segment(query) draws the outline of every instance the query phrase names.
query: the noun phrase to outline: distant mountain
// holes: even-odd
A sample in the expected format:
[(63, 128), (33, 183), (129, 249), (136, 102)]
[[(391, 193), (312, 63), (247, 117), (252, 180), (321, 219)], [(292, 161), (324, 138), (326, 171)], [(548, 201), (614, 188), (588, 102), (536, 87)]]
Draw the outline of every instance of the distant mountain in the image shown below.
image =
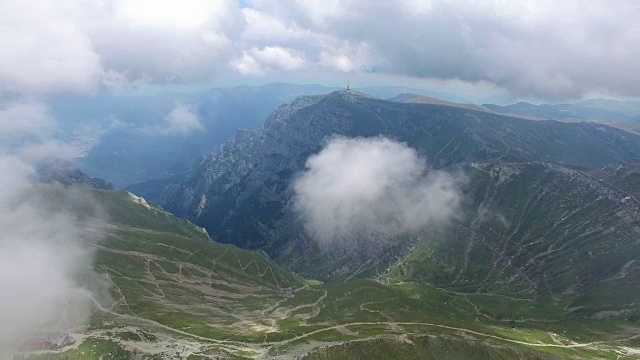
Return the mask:
[[(306, 85), (274, 83), (258, 86), (241, 86), (230, 88), (217, 88), (187, 92), (175, 91), (113, 94), (101, 93), (90, 95), (69, 95), (56, 98), (49, 103), (53, 114), (61, 125), (61, 138), (76, 148), (83, 171), (111, 182), (118, 188), (145, 181), (159, 179), (184, 172), (191, 168), (197, 158), (217, 151), (220, 145), (241, 128), (250, 129), (257, 127), (278, 106), (292, 101), (298, 96), (330, 93), (338, 88), (312, 84)], [(366, 87), (361, 90), (374, 96), (386, 98), (409, 92), (456, 102), (466, 102), (455, 95), (420, 89), (387, 86), (383, 87)], [(166, 118), (179, 103), (199, 118), (202, 128), (195, 127), (189, 132), (172, 131)]]
[[(118, 188), (144, 181), (162, 178), (186, 171), (193, 165), (193, 160), (201, 156), (218, 150), (219, 146), (241, 128), (253, 128), (260, 125), (264, 118), (276, 107), (292, 100), (298, 95), (326, 93), (335, 89), (318, 85), (300, 85), (276, 83), (260, 86), (245, 86), (230, 88), (217, 88), (192, 93), (126, 94), (119, 95), (105, 94), (78, 97), (71, 96), (54, 99), (51, 103), (52, 112), (61, 122), (62, 129), (66, 132), (67, 141), (78, 146), (78, 152), (83, 155), (79, 162), (83, 171), (111, 182)], [(186, 133), (171, 132), (166, 117), (179, 103), (198, 117), (202, 127)]]
[(458, 95), (446, 92), (434, 91), (428, 89), (397, 86), (366, 86), (361, 88), (356, 86), (354, 88), (367, 94), (383, 99), (389, 99), (402, 94), (414, 94), (422, 96), (435, 98), (454, 103), (468, 103), (468, 100)]
[(465, 109), (488, 112), (492, 112), (492, 111), (479, 105), (462, 103), (450, 102), (430, 97), (419, 95), (406, 93), (402, 94), (388, 100), (395, 101), (405, 103), (414, 103), (423, 104), (442, 105), (452, 107), (465, 108)]
[[(279, 262), (305, 275), (335, 280), (377, 274), (407, 252), (412, 243), (407, 239), (391, 242), (395, 248), (371, 248), (364, 254), (329, 254), (322, 251), (306, 232), (292, 208), (291, 182), (304, 168), (307, 158), (320, 150), (328, 137), (337, 134), (350, 137), (370, 137), (382, 135), (405, 142), (420, 153), (434, 168), (444, 168), (466, 163), (494, 161), (502, 163), (535, 162), (561, 163), (571, 167), (598, 168), (612, 163), (630, 161), (640, 157), (640, 136), (597, 124), (548, 121), (532, 121), (450, 106), (385, 101), (351, 92), (342, 91), (323, 96), (301, 97), (275, 111), (259, 129), (240, 132), (226, 143), (219, 152), (202, 160), (180, 184), (169, 186), (159, 200), (163, 207), (204, 227), (219, 241), (251, 249), (262, 249)], [(518, 197), (512, 201), (527, 201)]]
[(515, 104), (504, 106), (489, 104), (483, 104), (482, 106), (500, 114), (536, 119), (569, 120), (601, 120), (614, 121), (635, 122), (640, 121), (640, 102), (636, 101), (619, 101), (607, 99), (590, 99), (572, 104), (544, 104), (536, 105), (524, 102), (520, 102)]

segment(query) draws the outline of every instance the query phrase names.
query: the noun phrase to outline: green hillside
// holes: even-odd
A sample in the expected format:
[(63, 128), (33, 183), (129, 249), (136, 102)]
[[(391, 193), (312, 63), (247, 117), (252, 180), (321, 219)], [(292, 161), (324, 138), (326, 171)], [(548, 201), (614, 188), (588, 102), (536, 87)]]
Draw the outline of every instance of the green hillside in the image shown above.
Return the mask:
[(640, 268), (636, 262), (640, 255), (640, 228), (638, 208), (625, 192), (582, 171), (555, 165), (534, 163), (524, 164), (486, 164), (467, 165), (466, 172), (470, 178), (466, 190), (468, 201), (463, 219), (445, 228), (422, 232), (409, 254), (392, 266), (386, 275), (391, 281), (409, 281), (437, 286), (460, 293), (499, 295), (528, 299), (543, 311), (540, 316), (550, 316), (545, 304), (550, 304), (568, 314), (601, 318), (615, 317), (637, 319), (640, 314), (640, 306), (637, 302), (640, 274)]
[[(95, 306), (89, 327), (70, 331), (76, 342), (61, 349), (25, 353), (28, 358), (80, 359), (201, 358), (306, 358), (313, 359), (358, 358), (549, 359), (632, 359), (640, 356), (640, 306), (637, 301), (640, 275), (640, 209), (635, 198), (636, 167), (615, 165), (621, 161), (629, 163), (640, 154), (640, 137), (591, 124), (535, 122), (457, 108), (381, 101), (353, 93), (337, 93), (326, 96), (306, 97), (276, 111), (261, 130), (240, 132), (217, 154), (205, 159), (181, 185), (167, 190), (165, 200), (172, 199), (170, 209), (207, 227), (218, 242), (212, 241), (203, 229), (129, 193), (79, 188), (77, 197), (93, 199), (99, 210), (82, 203), (63, 204), (56, 200), (62, 187), (42, 187), (52, 201), (47, 206), (73, 209), (93, 234), (106, 234), (105, 238), (85, 237), (96, 254), (95, 267), (108, 291), (91, 295)], [(462, 210), (453, 222), (437, 227), (428, 227), (360, 253), (323, 252), (304, 230), (303, 224), (291, 206), (291, 181), (304, 167), (307, 157), (321, 149), (326, 138), (337, 132), (350, 136), (386, 136), (404, 141), (436, 167), (464, 174)], [(311, 279), (328, 280), (326, 284), (296, 275), (290, 269)]]
[(211, 241), (201, 229), (127, 193), (104, 190), (83, 190), (99, 203), (110, 220), (105, 224), (95, 224), (107, 232), (106, 239), (90, 244), (97, 249), (96, 269), (103, 275), (111, 295), (95, 298), (95, 310), (88, 327), (74, 330), (70, 335), (77, 341), (59, 350), (28, 352), (23, 355), (30, 359), (53, 359), (282, 358), (306, 356), (311, 359), (368, 358), (373, 350), (377, 356), (412, 359), (426, 353), (467, 359), (514, 358), (552, 359), (556, 356), (574, 358), (633, 358), (633, 350), (640, 346), (637, 334), (640, 329), (632, 320), (594, 320), (570, 318), (549, 307), (550, 321), (535, 319), (514, 319), (516, 314), (541, 315), (529, 302), (505, 297), (460, 293), (427, 285), (407, 284), (388, 284), (365, 279), (327, 285), (305, 280), (279, 267), (261, 253), (243, 250)]

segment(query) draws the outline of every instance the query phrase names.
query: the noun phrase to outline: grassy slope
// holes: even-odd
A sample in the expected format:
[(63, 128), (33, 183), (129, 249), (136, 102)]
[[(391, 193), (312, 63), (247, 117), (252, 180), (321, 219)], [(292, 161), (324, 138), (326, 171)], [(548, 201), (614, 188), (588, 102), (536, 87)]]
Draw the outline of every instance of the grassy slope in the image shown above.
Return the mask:
[[(530, 314), (533, 318), (559, 316), (563, 312), (600, 317), (616, 316), (633, 318), (640, 310), (636, 301), (640, 275), (640, 268), (635, 261), (640, 255), (638, 222), (634, 217), (635, 209), (620, 202), (624, 196), (591, 178), (576, 171), (540, 164), (500, 165), (485, 164), (467, 168), (470, 179), (467, 192), (471, 202), (466, 205), (465, 219), (448, 228), (422, 233), (420, 241), (409, 254), (391, 268), (387, 275), (392, 281), (408, 281), (439, 286), (455, 292), (497, 294), (531, 300), (540, 314)], [(499, 317), (509, 317), (510, 308), (501, 307), (503, 314), (493, 313)]]
[(358, 359), (380, 360), (393, 358), (435, 360), (451, 360), (455, 359), (464, 360), (502, 359), (506, 360), (523, 359), (537, 359), (542, 360), (562, 358), (553, 354), (496, 343), (489, 346), (482, 344), (482, 340), (471, 337), (467, 339), (453, 336), (427, 336), (414, 336), (378, 339), (370, 341), (354, 342), (320, 349), (312, 352), (303, 358), (307, 360)]
[[(310, 355), (314, 358), (368, 357), (363, 346), (397, 358), (413, 358), (436, 348), (443, 354), (468, 354), (506, 356), (517, 354), (530, 358), (549, 358), (550, 354), (587, 358), (615, 358), (615, 351), (623, 351), (622, 345), (637, 346), (632, 340), (617, 341), (638, 333), (636, 325), (626, 322), (577, 320), (548, 323), (533, 321), (506, 321), (495, 314), (502, 311), (525, 314), (537, 312), (529, 303), (478, 295), (462, 295), (429, 286), (407, 285), (385, 285), (372, 280), (358, 280), (341, 284), (323, 284), (305, 281), (277, 266), (261, 254), (209, 241), (200, 228), (153, 207), (144, 206), (125, 193), (93, 190), (92, 194), (110, 216), (106, 239), (97, 244), (97, 270), (109, 276), (111, 301), (101, 300), (88, 328), (79, 333), (85, 340), (77, 348), (31, 357), (62, 359), (134, 358), (144, 355), (148, 358), (254, 358), (304, 355), (317, 347), (334, 346)], [(347, 346), (342, 344), (380, 337), (373, 348), (359, 341)], [(408, 339), (417, 345), (398, 343), (397, 339)], [(575, 342), (583, 344), (572, 348), (561, 347)], [(592, 340), (606, 343), (588, 345)], [(561, 334), (554, 338), (550, 333)]]
[[(179, 329), (188, 327), (192, 333), (204, 336), (223, 337), (240, 319), (248, 320), (258, 328), (261, 324), (261, 319), (250, 315), (253, 307), (278, 300), (286, 289), (303, 285), (303, 280), (280, 268), (259, 252), (248, 251), (210, 241), (200, 228), (156, 208), (143, 209), (124, 193), (104, 193), (98, 194), (108, 201), (116, 200), (109, 204), (110, 214), (117, 214), (117, 218), (111, 218), (116, 226), (110, 228), (108, 237), (98, 250), (98, 268), (104, 270), (125, 295), (118, 305), (121, 311), (145, 317)], [(167, 229), (170, 225), (174, 230)]]

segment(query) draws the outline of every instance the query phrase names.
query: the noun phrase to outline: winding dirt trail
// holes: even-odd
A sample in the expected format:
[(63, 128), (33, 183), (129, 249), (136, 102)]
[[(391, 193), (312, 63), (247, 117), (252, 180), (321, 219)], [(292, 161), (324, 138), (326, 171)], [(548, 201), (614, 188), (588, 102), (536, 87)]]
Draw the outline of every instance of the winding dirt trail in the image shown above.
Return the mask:
[(353, 323), (341, 324), (320, 329), (289, 339), (278, 342), (272, 342), (271, 345), (283, 345), (329, 330), (337, 330), (340, 328), (352, 326), (375, 325), (398, 326), (423, 326), (434, 327), (463, 332), (476, 335), (495, 339), (526, 346), (539, 347), (570, 348), (590, 347), (596, 345), (615, 342), (622, 342), (631, 340), (640, 337), (640, 334), (628, 338), (610, 341), (599, 341), (586, 343), (562, 344), (540, 343), (532, 343), (503, 337), (496, 335), (488, 334), (464, 328), (450, 326), (439, 324), (419, 322), (355, 322)]
[(379, 325), (392, 326), (420, 326), (433, 327), (463, 332), (480, 336), (499, 340), (516, 344), (534, 347), (559, 348), (574, 348), (591, 347), (597, 345), (611, 343), (628, 341), (640, 337), (640, 334), (632, 336), (628, 338), (608, 341), (597, 341), (585, 343), (562, 344), (552, 343), (535, 343), (517, 340), (496, 335), (484, 333), (464, 328), (432, 323), (422, 322), (355, 322), (335, 325), (316, 330), (281, 341), (267, 342), (260, 344), (226, 340), (220, 340), (197, 335), (177, 329), (171, 327), (152, 320), (132, 315), (117, 313), (105, 308), (97, 301), (97, 300), (92, 299), (96, 306), (99, 310), (115, 316), (148, 323), (163, 329), (182, 335), (211, 343), (213, 343), (237, 350), (243, 350), (249, 348), (256, 350), (261, 346), (267, 345), (274, 346), (282, 346), (326, 331), (335, 330), (351, 326)]

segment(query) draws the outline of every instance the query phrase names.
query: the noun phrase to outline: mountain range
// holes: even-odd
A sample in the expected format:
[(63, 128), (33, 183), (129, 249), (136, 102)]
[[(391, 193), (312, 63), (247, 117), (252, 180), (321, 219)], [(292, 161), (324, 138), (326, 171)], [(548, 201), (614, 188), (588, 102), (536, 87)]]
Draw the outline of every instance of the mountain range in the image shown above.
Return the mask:
[(537, 105), (525, 102), (502, 106), (491, 104), (483, 104), (483, 107), (502, 114), (515, 116), (519, 116), (533, 119), (574, 120), (608, 120), (628, 122), (636, 122), (640, 120), (640, 102), (636, 101), (621, 101), (609, 99), (598, 98), (596, 99), (589, 99), (571, 104), (541, 104)]
[[(119, 189), (141, 182), (163, 178), (186, 172), (199, 157), (217, 151), (220, 145), (240, 129), (257, 128), (275, 107), (295, 100), (296, 96), (305, 95), (325, 94), (339, 88), (310, 84), (271, 83), (257, 86), (245, 86), (184, 90), (177, 89), (166, 93), (145, 92), (101, 93), (90, 95), (68, 95), (55, 98), (48, 103), (52, 116), (60, 120), (60, 138), (72, 145), (80, 158), (79, 163), (83, 171), (106, 180)], [(456, 101), (464, 101), (455, 95), (421, 89), (382, 86), (362, 88), (368, 93), (384, 98), (393, 97), (400, 93), (409, 92)], [(188, 122), (181, 127), (180, 118), (170, 116), (176, 108), (186, 110), (178, 113), (184, 115), (191, 114), (197, 122)]]
[(219, 152), (202, 160), (181, 183), (169, 186), (158, 200), (163, 207), (204, 227), (219, 241), (232, 243), (245, 248), (262, 249), (275, 259), (285, 261), (294, 270), (328, 279), (343, 279), (364, 271), (361, 264), (369, 263), (368, 269), (377, 272), (395, 259), (387, 248), (380, 248), (380, 261), (372, 260), (369, 254), (360, 259), (348, 259), (351, 269), (347, 270), (336, 261), (318, 269), (310, 264), (325, 264), (326, 260), (305, 231), (293, 208), (291, 183), (304, 168), (307, 157), (320, 151), (327, 139), (337, 134), (349, 137), (373, 137), (384, 136), (403, 141), (416, 150), (435, 170), (479, 162), (513, 163), (542, 162), (573, 167), (596, 168), (618, 162), (631, 161), (640, 155), (640, 137), (614, 128), (588, 123), (569, 124), (555, 121), (537, 122), (455, 107), (385, 101), (353, 92), (337, 92), (326, 96), (302, 97), (274, 112), (260, 129), (240, 132), (225, 144)]
[[(563, 308), (552, 302), (514, 296), (515, 292), (494, 288), (476, 293), (465, 288), (431, 284), (418, 260), (427, 249), (416, 249), (381, 278), (328, 283), (305, 279), (276, 264), (260, 251), (250, 251), (212, 240), (205, 230), (127, 192), (96, 188), (89, 183), (77, 183), (61, 188), (53, 180), (38, 189), (55, 207), (73, 209), (78, 204), (66, 202), (63, 193), (69, 189), (99, 205), (108, 221), (94, 223), (88, 232), (102, 231), (107, 236), (101, 241), (89, 235), (86, 240), (95, 253), (95, 270), (104, 277), (110, 295), (92, 295), (94, 309), (88, 327), (66, 331), (69, 341), (57, 349), (24, 350), (17, 355), (31, 359), (137, 359), (141, 358), (316, 359), (359, 358), (493, 359), (634, 358), (638, 331), (637, 319), (611, 314), (587, 316), (574, 309)], [(488, 172), (510, 171), (500, 164), (497, 169), (477, 165), (477, 175), (489, 182)], [(611, 287), (629, 285), (626, 274), (611, 277)], [(531, 172), (538, 173), (537, 165), (527, 166)], [(75, 208), (81, 218), (87, 209)], [(629, 277), (633, 276), (632, 266), (627, 265)], [(606, 305), (605, 299), (590, 299)], [(523, 281), (513, 281), (515, 289)]]
[[(96, 253), (95, 269), (108, 279), (109, 297), (96, 299), (90, 325), (69, 334), (77, 343), (41, 353), (25, 352), (31, 358), (278, 358), (331, 359), (353, 358), (550, 359), (634, 359), (640, 354), (639, 336), (640, 244), (640, 166), (640, 136), (602, 123), (527, 119), (501, 114), (494, 108), (440, 100), (420, 95), (406, 94), (385, 100), (349, 89), (320, 95), (300, 96), (274, 110), (258, 128), (237, 130), (217, 151), (196, 160), (188, 172), (141, 183), (118, 192), (73, 167), (59, 163), (43, 168), (39, 176), (51, 202), (62, 207), (59, 192), (75, 187), (100, 204), (107, 222), (95, 225), (107, 238), (89, 243)], [(351, 195), (382, 191), (385, 203), (366, 202), (355, 209), (371, 215), (378, 223), (351, 216), (339, 224), (354, 229), (327, 239), (329, 227), (314, 231), (312, 213), (301, 211), (300, 190), (317, 192), (317, 202), (332, 196), (336, 182), (358, 179), (343, 195), (347, 207), (353, 205)], [(431, 207), (413, 200), (427, 192), (448, 194)], [(301, 181), (328, 169), (329, 175), (302, 188)], [(338, 214), (321, 212), (321, 219), (341, 219), (344, 208), (338, 207)], [(396, 215), (408, 206), (409, 225)], [(390, 162), (380, 148), (394, 151)], [(323, 164), (337, 148), (338, 158)], [(357, 177), (374, 168), (373, 177)], [(355, 154), (344, 151), (346, 145), (357, 150)], [(381, 187), (371, 186), (370, 182), (387, 182)]]

